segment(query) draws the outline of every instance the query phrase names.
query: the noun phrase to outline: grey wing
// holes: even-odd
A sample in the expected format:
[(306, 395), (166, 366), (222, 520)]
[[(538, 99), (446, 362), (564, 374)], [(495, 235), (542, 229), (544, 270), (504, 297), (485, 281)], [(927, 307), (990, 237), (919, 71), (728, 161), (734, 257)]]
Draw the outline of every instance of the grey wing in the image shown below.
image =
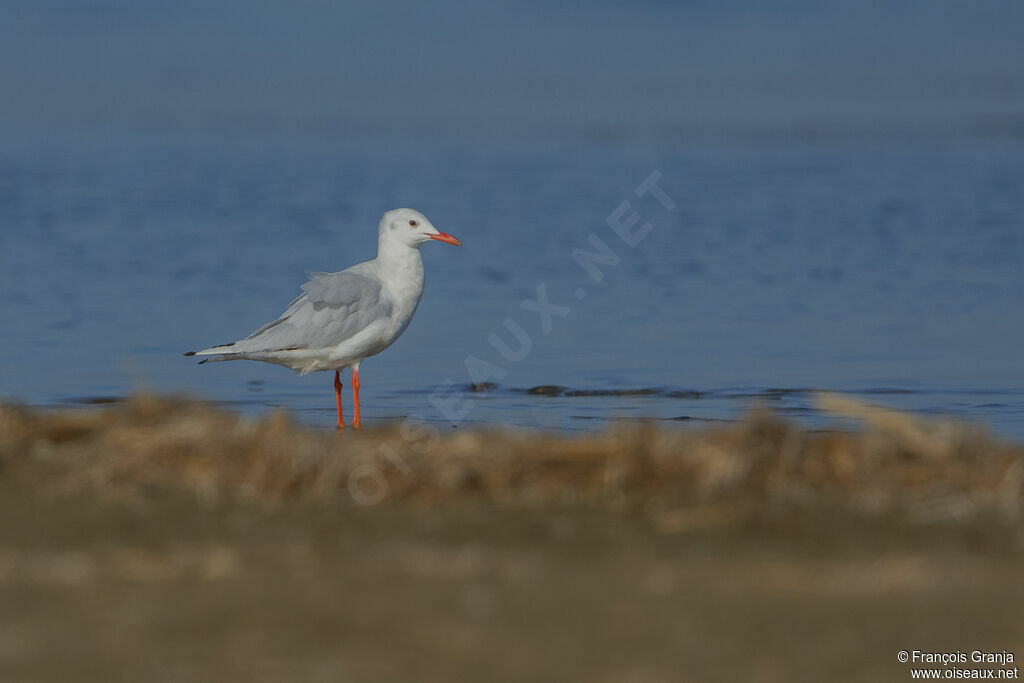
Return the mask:
[(248, 337), (232, 345), (230, 352), (252, 353), (299, 349), (316, 349), (334, 346), (351, 337), (375, 321), (390, 317), (392, 312), (391, 304), (378, 279), (350, 270), (333, 273), (309, 273), (311, 279), (302, 286), (303, 294), (294, 300), (280, 318), (258, 329)]

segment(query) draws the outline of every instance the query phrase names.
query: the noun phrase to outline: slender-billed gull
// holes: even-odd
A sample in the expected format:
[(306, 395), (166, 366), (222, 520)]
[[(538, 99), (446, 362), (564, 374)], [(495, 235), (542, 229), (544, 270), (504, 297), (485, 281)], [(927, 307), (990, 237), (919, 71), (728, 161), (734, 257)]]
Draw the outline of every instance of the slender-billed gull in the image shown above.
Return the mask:
[(256, 360), (285, 366), (303, 375), (316, 371), (333, 371), (339, 430), (343, 430), (340, 370), (351, 366), (354, 404), (353, 427), (360, 428), (359, 367), (364, 359), (379, 353), (392, 344), (408, 326), (419, 303), (424, 288), (424, 271), (419, 246), (431, 239), (462, 247), (461, 242), (451, 235), (438, 231), (424, 215), (412, 209), (400, 208), (385, 213), (378, 226), (378, 250), (376, 258), (335, 273), (309, 273), (310, 280), (302, 286), (303, 294), (296, 298), (279, 318), (261, 327), (242, 340), (184, 354), (188, 356), (212, 356), (201, 361)]

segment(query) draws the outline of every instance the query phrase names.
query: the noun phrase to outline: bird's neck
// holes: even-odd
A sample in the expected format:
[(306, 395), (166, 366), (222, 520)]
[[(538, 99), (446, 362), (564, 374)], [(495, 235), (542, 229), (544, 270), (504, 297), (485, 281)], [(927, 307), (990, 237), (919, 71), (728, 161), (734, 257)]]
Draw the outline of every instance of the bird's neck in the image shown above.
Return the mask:
[(423, 285), (423, 264), (419, 249), (395, 241), (382, 238), (378, 246), (377, 263), (383, 280), (393, 290), (405, 290), (421, 292)]

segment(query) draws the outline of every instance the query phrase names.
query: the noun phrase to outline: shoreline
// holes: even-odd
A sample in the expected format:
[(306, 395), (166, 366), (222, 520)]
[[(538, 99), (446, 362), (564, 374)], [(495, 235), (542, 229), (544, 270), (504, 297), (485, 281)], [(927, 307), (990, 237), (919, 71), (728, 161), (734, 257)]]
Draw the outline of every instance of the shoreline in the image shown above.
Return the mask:
[(766, 410), (752, 411), (742, 421), (669, 429), (645, 422), (615, 424), (602, 431), (575, 434), (519, 429), (463, 429), (445, 434), (429, 423), (405, 422), (340, 432), (296, 424), (288, 414), (278, 410), (258, 420), (202, 401), (141, 395), (124, 402), (51, 410), (0, 404), (0, 463), (13, 464), (44, 460), (69, 490), (86, 490), (108, 497), (130, 497), (154, 490), (185, 492), (200, 501), (238, 499), (274, 506), (294, 501), (314, 501), (361, 507), (408, 502), (429, 506), (468, 501), (526, 507), (581, 504), (642, 512), (656, 525), (680, 530), (740, 526), (763, 517), (834, 514), (913, 527), (935, 525), (1013, 528), (1024, 516), (1024, 445), (997, 439), (977, 424), (922, 419), (836, 394), (817, 396), (820, 409), (864, 425), (851, 432), (805, 429)]
[[(1024, 446), (997, 441), (973, 426), (924, 421), (831, 396), (832, 409), (857, 412), (867, 425), (855, 434), (808, 432), (767, 413), (754, 413), (741, 423), (672, 431), (642, 424), (586, 436), (523, 434), (468, 430), (450, 434), (404, 433), (399, 425), (338, 434), (296, 425), (283, 412), (256, 419), (200, 402), (139, 395), (125, 404), (51, 412), (0, 404), (0, 652), (8, 677), (34, 681), (185, 680), (256, 681), (352, 679), (380, 681), (529, 680), (542, 671), (563, 680), (887, 680), (907, 672), (894, 659), (900, 649), (953, 647), (1020, 652), (1024, 560), (1021, 512)], [(358, 501), (348, 486), (357, 472), (379, 472), (384, 495)]]

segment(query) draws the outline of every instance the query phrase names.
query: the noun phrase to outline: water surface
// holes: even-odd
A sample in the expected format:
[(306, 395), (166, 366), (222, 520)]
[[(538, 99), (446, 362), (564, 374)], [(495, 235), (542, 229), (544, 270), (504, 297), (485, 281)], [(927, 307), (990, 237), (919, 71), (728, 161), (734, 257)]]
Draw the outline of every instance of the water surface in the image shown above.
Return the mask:
[[(953, 140), (764, 141), (661, 145), (463, 148), (425, 145), (401, 154), (380, 154), (370, 145), (223, 145), (211, 143), (156, 147), (111, 144), (46, 153), (12, 152), (0, 156), (0, 219), (4, 223), (0, 342), (6, 348), (0, 394), (45, 406), (126, 394), (138, 388), (189, 392), (258, 412), (283, 405), (315, 425), (333, 422), (333, 399), (329, 374), (298, 377), (281, 368), (255, 363), (196, 364), (181, 352), (238, 338), (281, 312), (298, 290), (306, 270), (337, 270), (374, 255), (378, 214), (392, 206), (416, 206), (467, 245), (462, 249), (426, 244), (427, 290), (411, 328), (389, 351), (365, 362), (361, 379), (364, 416), (371, 421), (415, 415), (444, 424), (483, 421), (586, 430), (613, 416), (677, 419), (733, 419), (755, 401), (767, 401), (785, 413), (815, 422), (810, 389), (857, 392), (886, 405), (986, 421), (1004, 435), (1024, 436), (1024, 399), (1018, 341), (1024, 337), (1021, 297), (1024, 146), (1018, 141), (965, 138)], [(626, 200), (651, 229), (633, 248), (608, 226), (608, 216)], [(600, 283), (572, 256), (593, 249), (592, 234), (614, 252), (617, 264), (599, 263)], [(524, 358), (509, 360), (488, 339), (494, 333), (513, 351), (522, 345), (504, 324), (508, 317), (530, 338)], [(655, 170), (674, 210), (633, 190)], [(538, 299), (538, 286), (557, 309), (545, 334), (542, 317), (521, 303)], [(498, 385), (485, 393), (468, 391), (474, 380)], [(559, 385), (559, 392), (529, 393), (539, 385)]]
[[(427, 289), (412, 326), (392, 348), (362, 366), (363, 415), (370, 422), (416, 415), (441, 425), (489, 422), (570, 429), (600, 428), (612, 417), (654, 418), (675, 424), (736, 417), (756, 401), (816, 425), (831, 424), (812, 409), (812, 389), (844, 390), (893, 407), (983, 421), (1005, 436), (1024, 437), (1024, 369), (1020, 357), (1024, 256), (1024, 85), (1020, 3), (992, 1), (981, 10), (951, 2), (906, 3), (898, 9), (809, 3), (594, 3), (586, 13), (564, 2), (476, 6), (444, 1), (428, 11), (416, 3), (217, 3), (34, 3), (17, 0), (0, 12), (0, 346), (0, 397), (51, 406), (118, 398), (142, 388), (198, 394), (257, 414), (281, 405), (317, 426), (334, 422), (331, 376), (295, 377), (282, 368), (251, 363), (197, 365), (182, 352), (238, 338), (277, 316), (298, 292), (306, 271), (334, 271), (374, 256), (376, 220), (390, 207), (417, 207), (467, 246), (426, 245)], [(651, 230), (631, 247), (607, 223), (624, 201)], [(596, 241), (608, 248), (599, 283), (572, 255)], [(488, 341), (491, 334), (516, 348), (506, 318), (530, 340), (529, 352), (507, 358)], [(674, 210), (634, 189), (655, 172)], [(559, 309), (546, 321), (529, 307), (539, 289)], [(482, 380), (498, 385), (486, 393), (467, 390)]]

